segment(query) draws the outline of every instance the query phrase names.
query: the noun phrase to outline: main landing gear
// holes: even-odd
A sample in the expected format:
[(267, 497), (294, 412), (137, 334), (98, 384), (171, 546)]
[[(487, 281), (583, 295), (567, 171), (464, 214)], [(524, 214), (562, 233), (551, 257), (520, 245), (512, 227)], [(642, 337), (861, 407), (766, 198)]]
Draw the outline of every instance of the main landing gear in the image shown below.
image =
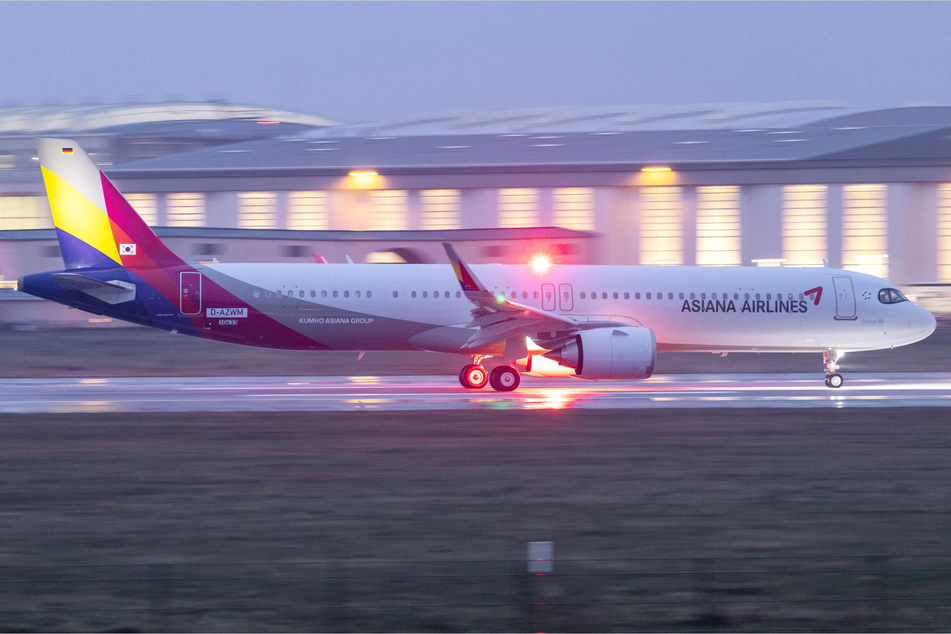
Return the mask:
[(480, 362), (465, 365), (458, 376), (462, 386), (468, 389), (482, 389), (488, 382), (495, 391), (507, 392), (515, 390), (520, 382), (520, 375), (514, 367), (506, 365), (497, 366), (489, 372), (482, 366)]
[(843, 386), (844, 379), (841, 374), (837, 373), (838, 367), (837, 362), (842, 355), (830, 350), (823, 351), (823, 362), (825, 366), (826, 375), (825, 382), (826, 386), (833, 388), (839, 388)]

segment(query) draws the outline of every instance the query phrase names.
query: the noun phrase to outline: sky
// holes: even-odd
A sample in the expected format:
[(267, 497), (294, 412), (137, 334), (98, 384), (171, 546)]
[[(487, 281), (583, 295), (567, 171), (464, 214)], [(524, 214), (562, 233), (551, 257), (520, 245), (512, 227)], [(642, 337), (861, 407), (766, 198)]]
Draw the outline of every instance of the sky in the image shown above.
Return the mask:
[(951, 2), (392, 2), (0, 2), (0, 39), (4, 56), (0, 69), (0, 107), (64, 104), (224, 100), (240, 104), (284, 109), (347, 122), (378, 121), (447, 110), (660, 104), (830, 100), (857, 107), (879, 108), (924, 103), (951, 104)]

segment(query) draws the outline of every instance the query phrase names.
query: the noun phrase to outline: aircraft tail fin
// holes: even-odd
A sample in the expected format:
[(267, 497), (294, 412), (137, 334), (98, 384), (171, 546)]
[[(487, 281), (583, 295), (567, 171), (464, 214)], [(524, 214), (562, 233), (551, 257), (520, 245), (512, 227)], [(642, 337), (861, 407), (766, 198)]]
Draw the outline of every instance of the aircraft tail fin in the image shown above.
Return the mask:
[(110, 268), (121, 266), (133, 270), (164, 267), (181, 264), (182, 260), (166, 247), (74, 139), (38, 138), (36, 142), (42, 173), (63, 258), (67, 269)]

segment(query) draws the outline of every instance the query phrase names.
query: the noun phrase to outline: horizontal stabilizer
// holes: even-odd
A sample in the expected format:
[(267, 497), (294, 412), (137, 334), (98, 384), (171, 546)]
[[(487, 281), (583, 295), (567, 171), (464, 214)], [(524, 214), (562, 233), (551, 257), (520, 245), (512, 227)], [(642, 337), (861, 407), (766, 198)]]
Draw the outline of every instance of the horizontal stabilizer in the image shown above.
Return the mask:
[(104, 281), (77, 273), (53, 273), (51, 277), (64, 288), (82, 292), (111, 305), (127, 302), (135, 299), (136, 289), (134, 284), (118, 280)]

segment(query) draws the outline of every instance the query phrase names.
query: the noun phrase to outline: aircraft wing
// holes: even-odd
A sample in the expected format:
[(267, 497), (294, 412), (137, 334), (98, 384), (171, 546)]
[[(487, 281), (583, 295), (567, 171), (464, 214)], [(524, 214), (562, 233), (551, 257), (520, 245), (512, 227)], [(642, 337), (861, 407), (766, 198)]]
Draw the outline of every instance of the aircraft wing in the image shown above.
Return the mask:
[(465, 295), (475, 305), (471, 312), (472, 319), (466, 326), (470, 328), (475, 327), (477, 331), (462, 347), (466, 349), (478, 348), (490, 344), (508, 340), (519, 335), (531, 336), (540, 331), (561, 331), (582, 329), (578, 322), (572, 319), (539, 310), (493, 294), (481, 283), (470, 268), (462, 260), (451, 244), (443, 243), (444, 247)]

